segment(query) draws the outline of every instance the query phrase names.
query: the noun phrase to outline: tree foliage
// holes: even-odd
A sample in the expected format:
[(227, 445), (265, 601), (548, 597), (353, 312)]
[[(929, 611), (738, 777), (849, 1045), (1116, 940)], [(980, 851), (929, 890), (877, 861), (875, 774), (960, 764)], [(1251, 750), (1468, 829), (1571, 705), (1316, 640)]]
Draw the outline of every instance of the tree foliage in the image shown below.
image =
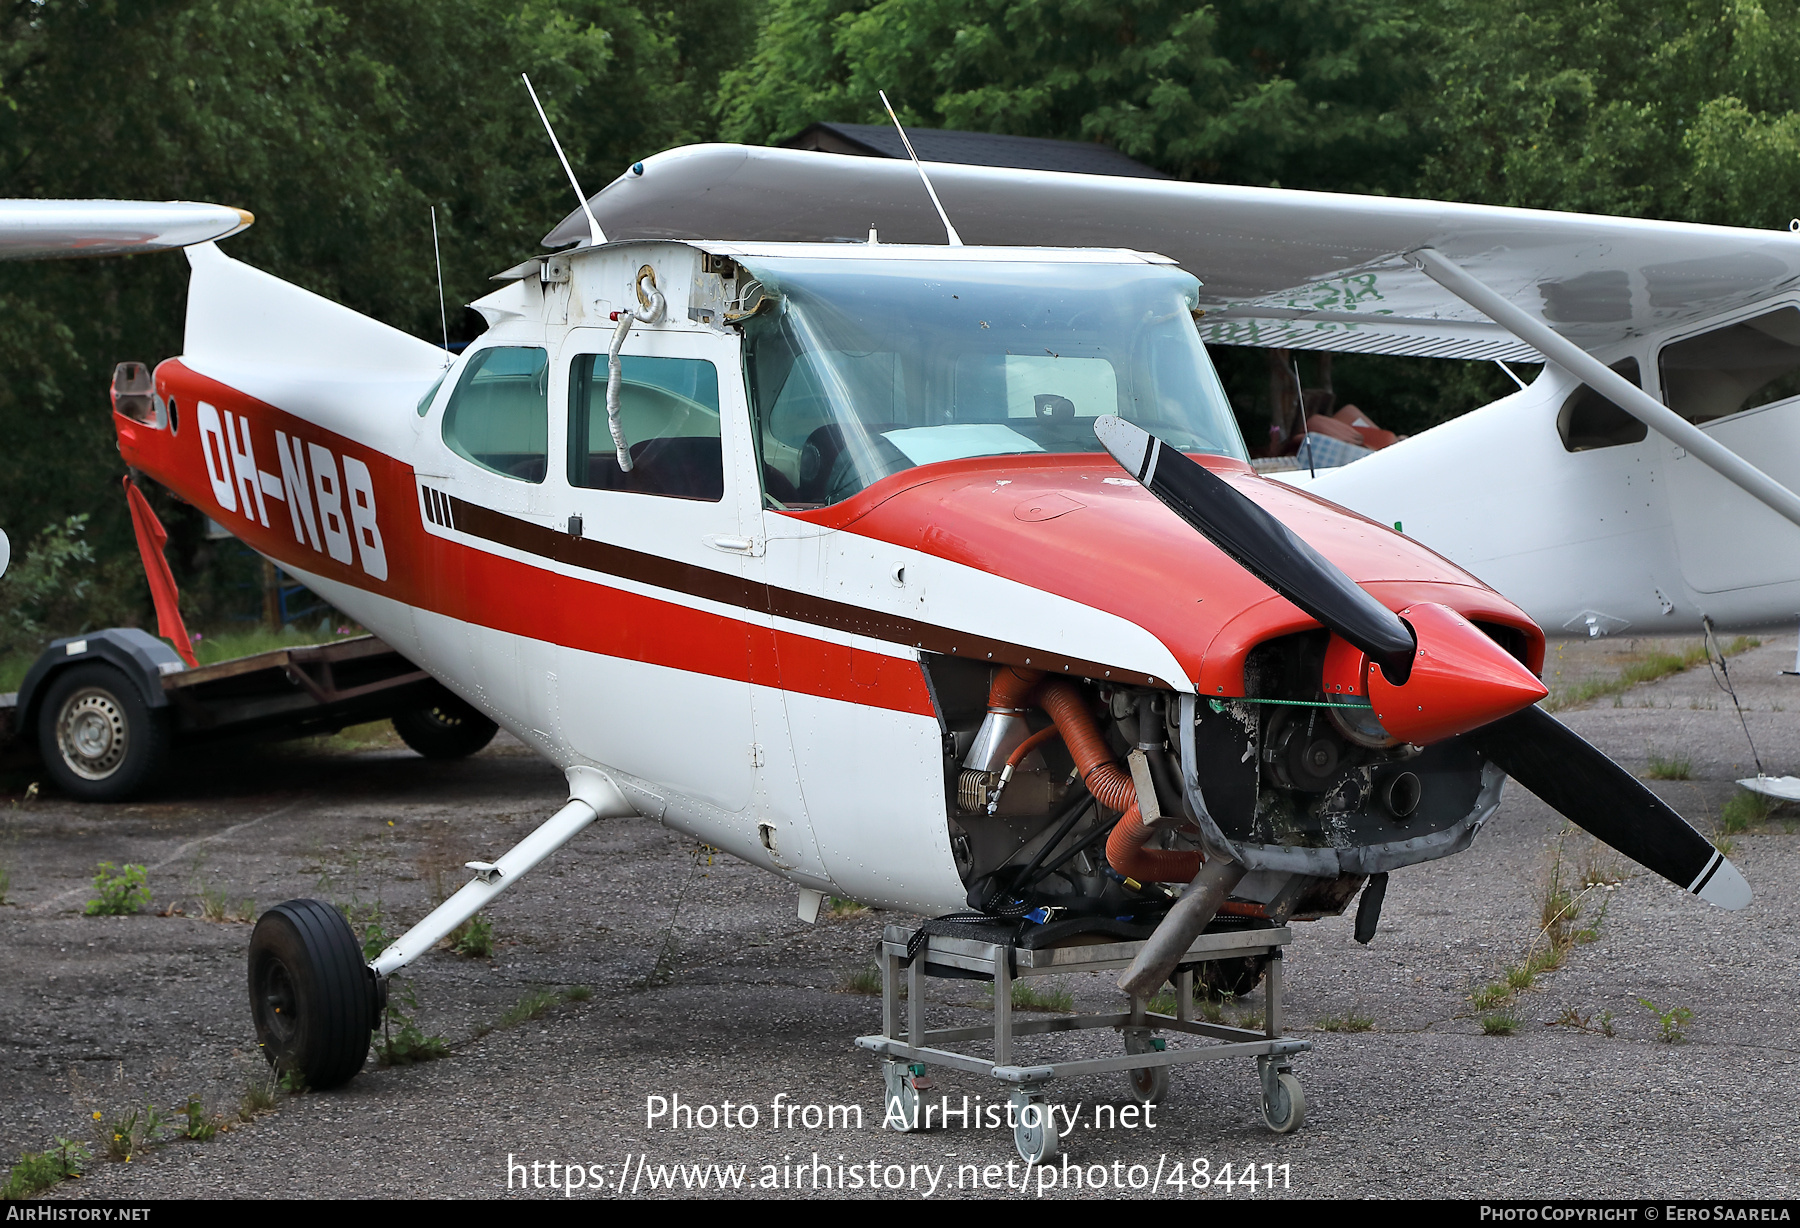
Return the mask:
[(773, 0), (750, 62), (726, 76), (720, 92), (719, 118), (725, 138), (761, 142), (783, 140), (816, 121), (885, 122), (876, 91), (884, 88), (909, 124), (1103, 142), (1178, 177), (1354, 191), (1396, 191), (1408, 186), (1425, 149), (1406, 105), (1426, 80), (1411, 51), (1420, 27), (1415, 6), (1396, 0), (1225, 0), (1209, 5), (1166, 0)]
[[(9, 0), (0, 6), (0, 178), (7, 196), (213, 200), (252, 210), (258, 223), (230, 245), (233, 256), (434, 341), (440, 333), (429, 209), (437, 209), (450, 302), (485, 294), (490, 273), (538, 250), (538, 238), (573, 205), (572, 195), (518, 77), (528, 71), (590, 191), (645, 153), (703, 136), (716, 77), (752, 29), (757, 6), (737, 0), (667, 0), (653, 9), (616, 0)], [(18, 534), (84, 511), (99, 555), (130, 553), (130, 537), (105, 389), (116, 361), (154, 361), (180, 352), (187, 266), (177, 253), (0, 267), (0, 524)], [(236, 549), (213, 553), (202, 540), (200, 519), (160, 500), (190, 612), (211, 618), (248, 603), (234, 586), (249, 579), (249, 559)]]

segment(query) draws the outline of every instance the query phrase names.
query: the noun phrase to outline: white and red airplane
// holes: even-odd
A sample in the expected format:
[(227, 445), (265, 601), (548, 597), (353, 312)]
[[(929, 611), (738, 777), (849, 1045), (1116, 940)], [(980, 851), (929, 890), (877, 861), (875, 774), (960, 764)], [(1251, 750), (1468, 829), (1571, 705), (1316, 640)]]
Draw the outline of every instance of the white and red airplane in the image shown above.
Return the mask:
[[(1543, 633), (1519, 608), (1460, 568), (1391, 529), (1254, 474), (1201, 339), (1210, 243), (1228, 251), (1230, 218), (1304, 195), (937, 165), (931, 178), (970, 244), (947, 228), (907, 164), (783, 150), (704, 145), (647, 158), (550, 235), (556, 254), (524, 261), (475, 306), (490, 328), (458, 357), (232, 260), (211, 243), (193, 247), (185, 352), (155, 368), (155, 397), (114, 418), (125, 460), (235, 532), (567, 772), (570, 803), (369, 963), (336, 909), (296, 900), (265, 913), (251, 942), (251, 998), (259, 1038), (270, 1058), (327, 1088), (359, 1070), (387, 979), (598, 817), (646, 814), (796, 883), (808, 918), (826, 891), (927, 916), (969, 907), (1148, 942), (1121, 984), (1152, 993), (1203, 927), (1337, 914), (1373, 876), (1467, 848), (1513, 776), (1576, 823), (1703, 900), (1739, 909), (1751, 893), (1730, 861), (1647, 789), (1540, 710)], [(1468, 217), (1430, 229), (1434, 206), (1387, 200), (1391, 248), (1491, 242)], [(1316, 232), (1292, 241), (1323, 269), (1346, 259)]]

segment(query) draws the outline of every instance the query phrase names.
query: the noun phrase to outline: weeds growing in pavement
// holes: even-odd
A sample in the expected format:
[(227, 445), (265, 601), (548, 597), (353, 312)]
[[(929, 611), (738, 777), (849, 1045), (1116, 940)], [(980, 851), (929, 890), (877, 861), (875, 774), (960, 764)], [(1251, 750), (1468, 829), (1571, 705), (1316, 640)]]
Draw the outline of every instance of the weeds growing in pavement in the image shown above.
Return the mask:
[(1686, 1043), (1685, 1028), (1693, 1020), (1693, 1011), (1683, 1006), (1674, 1006), (1666, 1010), (1656, 1005), (1650, 998), (1638, 998), (1639, 1003), (1656, 1017), (1659, 1027), (1658, 1040), (1670, 1044)]
[[(1543, 704), (1548, 711), (1558, 711), (1577, 706), (1607, 696), (1617, 696), (1636, 685), (1657, 680), (1707, 662), (1708, 652), (1703, 640), (1679, 652), (1653, 652), (1626, 666), (1611, 678), (1590, 678), (1554, 692)], [(1727, 657), (1761, 645), (1760, 639), (1740, 636), (1720, 648)]]
[(265, 1075), (259, 1074), (252, 1077), (240, 1098), (237, 1112), (239, 1120), (248, 1123), (257, 1116), (274, 1108), (276, 1101), (276, 1080), (272, 1070)]
[[(1060, 985), (1040, 987), (1027, 980), (1014, 980), (1011, 984), (1010, 998), (1012, 1009), (1016, 1011), (1034, 1011), (1060, 1013), (1070, 1013), (1074, 1007), (1072, 993)], [(991, 1004), (994, 988), (991, 982), (983, 986)]]
[(220, 1130), (220, 1122), (216, 1115), (208, 1112), (200, 1096), (190, 1096), (182, 1111), (183, 1119), (176, 1129), (180, 1137), (201, 1142), (210, 1141)]
[(1371, 1031), (1374, 1026), (1374, 1018), (1357, 1014), (1352, 1011), (1340, 1016), (1329, 1016), (1318, 1021), (1317, 1027), (1320, 1031), (1346, 1033), (1359, 1033)]
[(103, 1154), (110, 1160), (125, 1162), (130, 1161), (146, 1147), (155, 1144), (166, 1123), (162, 1113), (152, 1105), (146, 1105), (142, 1110), (134, 1109), (117, 1113), (109, 1117), (101, 1113), (96, 1113), (96, 1130)]
[(1508, 985), (1500, 983), (1491, 983), (1471, 996), (1471, 1001), (1477, 1011), (1490, 1011), (1503, 1005), (1510, 999), (1512, 991)]
[(860, 917), (866, 915), (871, 911), (869, 907), (854, 900), (831, 895), (828, 900), (828, 916), (835, 920)]
[(1722, 806), (1720, 814), (1720, 831), (1727, 836), (1741, 834), (1761, 826), (1776, 809), (1776, 803), (1765, 795), (1748, 790), (1741, 789)]
[(97, 872), (92, 881), (97, 895), (86, 904), (84, 914), (90, 916), (136, 914), (151, 902), (151, 895), (147, 888), (147, 872), (145, 866), (127, 864), (121, 872), (111, 861), (97, 864)]
[(449, 1044), (440, 1036), (426, 1034), (419, 1025), (415, 1014), (419, 1009), (416, 991), (408, 982), (391, 978), (381, 1029), (374, 1036), (373, 1044), (378, 1064), (389, 1067), (410, 1065), (447, 1057), (450, 1052)]
[(1590, 1033), (1598, 1034), (1609, 1038), (1615, 1036), (1615, 1026), (1613, 1014), (1610, 1010), (1602, 1011), (1597, 1022), (1591, 1014), (1584, 1015), (1574, 1007), (1568, 1007), (1558, 1019), (1550, 1022), (1549, 1026), (1559, 1026)]
[(1688, 756), (1677, 754), (1665, 757), (1652, 749), (1647, 753), (1648, 767), (1647, 774), (1650, 779), (1659, 780), (1684, 781), (1692, 779), (1692, 761)]
[(1520, 1021), (1516, 1013), (1509, 1009), (1484, 1014), (1480, 1020), (1482, 1030), (1485, 1035), (1496, 1036), (1510, 1036), (1515, 1034), (1518, 1029)]
[(494, 927), (491, 920), (478, 913), (453, 930), (449, 936), (452, 947), (456, 953), (471, 958), (484, 959), (492, 957), (494, 941)]
[(24, 1152), (10, 1169), (0, 1187), (0, 1201), (23, 1199), (39, 1194), (67, 1178), (79, 1176), (84, 1170), (91, 1157), (87, 1147), (64, 1138), (57, 1138), (55, 1147), (39, 1152)]

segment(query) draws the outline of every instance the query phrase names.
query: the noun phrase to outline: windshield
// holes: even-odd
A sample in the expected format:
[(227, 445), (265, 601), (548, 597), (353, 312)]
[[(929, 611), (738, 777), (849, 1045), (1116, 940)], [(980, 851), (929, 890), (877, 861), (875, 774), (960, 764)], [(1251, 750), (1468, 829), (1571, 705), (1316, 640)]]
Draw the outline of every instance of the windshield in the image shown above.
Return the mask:
[(747, 373), (767, 496), (775, 507), (816, 507), (838, 502), (890, 474), (937, 461), (968, 457), (1101, 451), (1091, 425), (1100, 414), (1118, 414), (1182, 450), (1244, 458), (1246, 454), (1222, 387), (1194, 327), (1197, 280), (1173, 266), (778, 257), (745, 259), (772, 301), (745, 323)]

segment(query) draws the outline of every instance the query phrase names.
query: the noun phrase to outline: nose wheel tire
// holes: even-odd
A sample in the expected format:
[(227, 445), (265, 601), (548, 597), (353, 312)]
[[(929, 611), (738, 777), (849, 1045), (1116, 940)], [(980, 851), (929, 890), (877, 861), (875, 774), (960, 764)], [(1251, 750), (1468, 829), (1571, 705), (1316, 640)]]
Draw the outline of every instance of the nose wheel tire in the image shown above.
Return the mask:
[(123, 671), (106, 663), (78, 665), (55, 676), (39, 708), (37, 725), (39, 753), (50, 777), (60, 791), (81, 801), (112, 802), (127, 799), (148, 784), (163, 761), (170, 741), (165, 714), (148, 706), (138, 688)]
[(1011, 1100), (1014, 1113), (1014, 1140), (1019, 1156), (1028, 1165), (1036, 1165), (1052, 1161), (1058, 1153), (1059, 1138), (1047, 1099), (1041, 1092), (1022, 1091), (1013, 1093)]
[(363, 1067), (380, 1010), (379, 992), (353, 930), (338, 909), (316, 900), (300, 899), (274, 906), (259, 919), (251, 937), (248, 966), (251, 1008), (258, 1044), (267, 1060), (282, 1074), (297, 1073), (309, 1088), (322, 1090), (346, 1083)]
[(395, 731), (410, 748), (428, 759), (451, 759), (472, 755), (485, 747), (496, 735), (498, 727), (494, 722), (460, 699), (446, 693), (439, 701), (394, 715), (391, 719)]

